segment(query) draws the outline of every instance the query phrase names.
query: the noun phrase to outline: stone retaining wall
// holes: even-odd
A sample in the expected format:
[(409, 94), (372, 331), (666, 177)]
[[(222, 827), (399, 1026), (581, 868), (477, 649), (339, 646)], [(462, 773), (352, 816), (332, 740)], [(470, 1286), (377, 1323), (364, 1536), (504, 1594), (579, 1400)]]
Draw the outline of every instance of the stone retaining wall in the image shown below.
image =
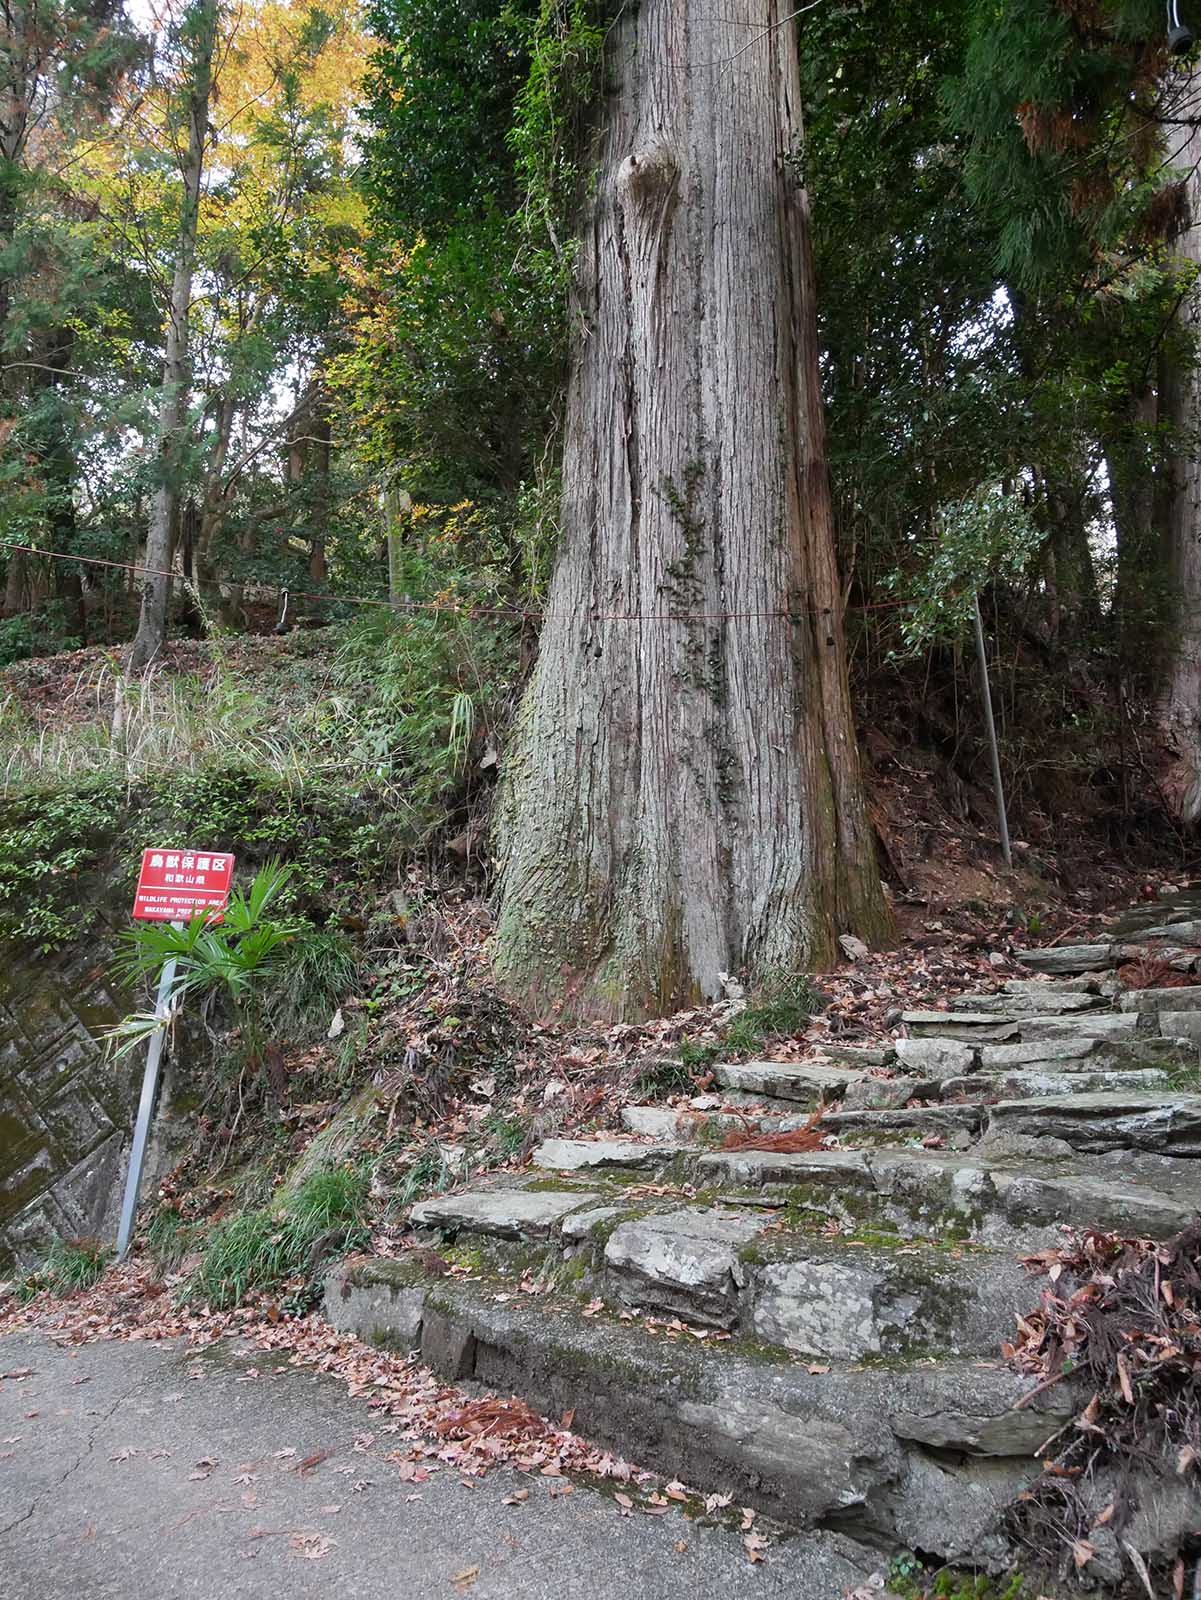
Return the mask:
[(142, 1058), (138, 1051), (116, 1064), (106, 1063), (100, 1036), (130, 1009), (107, 977), (108, 938), (104, 935), (50, 956), (31, 956), (0, 946), (0, 1276), (13, 1265), (37, 1262), (55, 1236), (107, 1236), (114, 1233)]

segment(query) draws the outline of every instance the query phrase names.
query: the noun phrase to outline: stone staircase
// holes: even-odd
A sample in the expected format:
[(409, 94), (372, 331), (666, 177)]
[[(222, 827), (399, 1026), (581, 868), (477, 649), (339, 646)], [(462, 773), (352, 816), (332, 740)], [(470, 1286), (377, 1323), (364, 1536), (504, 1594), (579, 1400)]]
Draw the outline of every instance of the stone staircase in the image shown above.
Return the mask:
[[(1067, 1380), (1042, 1393), (1003, 1364), (999, 1347), (1040, 1292), (1017, 1258), (1063, 1240), (1065, 1227), (1169, 1238), (1196, 1215), (1201, 1188), (1201, 986), (1122, 990), (1112, 969), (1147, 952), (1191, 974), (1189, 943), (1201, 930), (1167, 908), (1139, 936), (1021, 954), (1035, 977), (902, 1016), (903, 1030), (888, 1048), (830, 1048), (822, 1062), (718, 1064), (713, 1089), (685, 1106), (627, 1105), (621, 1133), (543, 1142), (525, 1173), (493, 1178), (411, 1208), (414, 1248), (401, 1257), (345, 1263), (327, 1283), (326, 1312), (338, 1327), (421, 1356), (445, 1376), (519, 1392), (545, 1412), (573, 1409), (578, 1429), (633, 1459), (770, 1512), (792, 1526), (822, 1526), (886, 1551), (901, 1548), (997, 1570), (1013, 1558), (1001, 1513), (1039, 1471), (1034, 1453), (1085, 1401)], [(1148, 1559), (1178, 1546), (1195, 1507), (1173, 1518), (1152, 1495), (1123, 1536)], [(780, 1135), (806, 1127), (822, 1105), (818, 1150), (720, 1149), (730, 1129)]]

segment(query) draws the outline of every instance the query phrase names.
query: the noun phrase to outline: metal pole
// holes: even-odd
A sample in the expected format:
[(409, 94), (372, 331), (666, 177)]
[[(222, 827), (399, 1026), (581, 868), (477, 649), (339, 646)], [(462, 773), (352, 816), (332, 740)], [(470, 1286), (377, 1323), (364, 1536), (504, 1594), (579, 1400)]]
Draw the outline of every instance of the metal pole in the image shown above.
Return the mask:
[[(160, 1024), (151, 1035), (148, 1044), (148, 1051), (127, 1174), (116, 1246), (118, 1261), (123, 1260), (128, 1252), (137, 1206), (138, 1196), (156, 1096), (162, 1050), (170, 1008), (169, 1004), (172, 984), (176, 969), (176, 958), (172, 955), (164, 965), (160, 977), (154, 1013)], [(178, 931), (185, 925), (181, 922), (173, 922), (172, 926)]]
[(996, 806), (1003, 859), (1007, 867), (1013, 864), (998, 743), (992, 705), (985, 642), (978, 593), (974, 598), (974, 621), (981, 690), (990, 755)]

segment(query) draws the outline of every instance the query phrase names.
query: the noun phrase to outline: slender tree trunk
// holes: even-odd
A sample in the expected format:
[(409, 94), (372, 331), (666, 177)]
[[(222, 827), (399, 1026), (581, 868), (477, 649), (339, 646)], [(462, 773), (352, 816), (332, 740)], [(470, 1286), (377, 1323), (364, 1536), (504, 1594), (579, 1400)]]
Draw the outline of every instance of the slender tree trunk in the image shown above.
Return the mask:
[(309, 575), (313, 584), (324, 585), (328, 576), (326, 549), (332, 501), (330, 475), (332, 444), (332, 432), (326, 393), (320, 377), (314, 380), (315, 392), (311, 416), (308, 467), (311, 478), (311, 508), (312, 534), (310, 540)]
[(237, 412), (237, 400), (231, 390), (222, 395), (218, 409), (215, 429), (206, 472), (198, 520), (197, 534), (193, 550), (193, 565), (198, 586), (210, 585), (216, 579), (213, 552), (224, 518), (225, 485), (224, 473)]
[(843, 930), (875, 937), (889, 924), (864, 807), (848, 689), (820, 402), (807, 202), (791, 161), (801, 135), (795, 33), (779, 0), (641, 0), (611, 32), (596, 191), (583, 230), (564, 471), (563, 538), (534, 675), (520, 714), (498, 826), (500, 904), (494, 956), (502, 982), (536, 1005), (559, 1002), (566, 1013), (638, 1016), (718, 996), (725, 974), (809, 970), (827, 963)]
[(208, 133), (208, 115), (219, 7), (218, 0), (200, 0), (188, 14), (192, 54), (186, 105), (187, 144), (181, 170), (182, 194), (181, 211), (166, 332), (159, 423), (159, 479), (152, 504), (146, 548), (146, 566), (153, 571), (144, 581), (139, 627), (131, 650), (130, 672), (142, 672), (165, 641), (173, 541), (186, 418), (189, 376), (189, 317), (195, 263), (199, 203)]

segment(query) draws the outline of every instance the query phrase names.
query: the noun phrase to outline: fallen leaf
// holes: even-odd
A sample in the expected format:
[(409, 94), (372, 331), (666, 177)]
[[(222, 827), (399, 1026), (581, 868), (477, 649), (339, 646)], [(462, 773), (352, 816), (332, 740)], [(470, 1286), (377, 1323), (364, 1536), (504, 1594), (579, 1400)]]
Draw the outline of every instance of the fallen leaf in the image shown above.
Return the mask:
[(291, 1533), (289, 1539), (289, 1547), (295, 1555), (303, 1559), (320, 1559), (326, 1556), (337, 1543), (327, 1536), (315, 1532), (298, 1530)]
[(502, 1503), (506, 1505), (514, 1505), (523, 1503), (528, 1501), (530, 1492), (528, 1488), (516, 1491), (510, 1495), (505, 1497)]
[(480, 1572), (480, 1566), (478, 1564), (465, 1568), (452, 1575), (452, 1580), (461, 1593), (473, 1586)]
[(767, 1546), (767, 1541), (762, 1536), (755, 1533), (749, 1533), (744, 1538), (743, 1542), (749, 1561), (753, 1564), (760, 1562), (764, 1559), (763, 1553)]

